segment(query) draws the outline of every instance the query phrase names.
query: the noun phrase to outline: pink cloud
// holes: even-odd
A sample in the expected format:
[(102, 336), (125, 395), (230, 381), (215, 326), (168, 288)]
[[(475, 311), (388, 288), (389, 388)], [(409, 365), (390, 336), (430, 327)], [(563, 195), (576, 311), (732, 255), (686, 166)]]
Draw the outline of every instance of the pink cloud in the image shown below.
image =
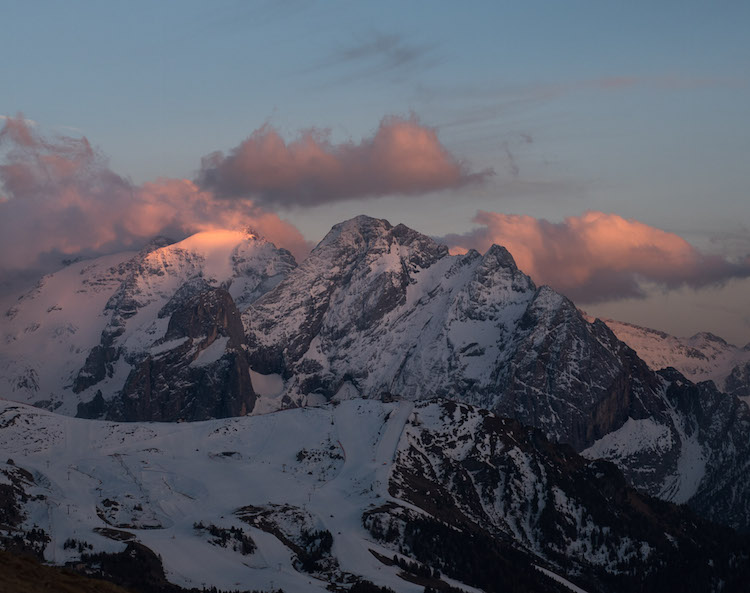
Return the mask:
[(473, 249), (484, 252), (494, 243), (505, 246), (515, 258), (518, 266), (540, 284), (547, 284), (579, 303), (590, 303), (619, 298), (645, 296), (643, 282), (654, 283), (670, 289), (685, 285), (695, 287), (721, 283), (733, 277), (750, 277), (750, 257), (738, 264), (721, 257), (703, 254), (679, 236), (634, 220), (627, 220), (617, 215), (591, 211), (579, 217), (569, 217), (559, 224), (531, 217), (480, 211), (474, 219), (481, 227), (463, 235), (450, 235), (444, 238), (454, 254)]
[(0, 277), (8, 283), (8, 278), (27, 272), (31, 275), (47, 271), (64, 257), (87, 256), (140, 246), (156, 235), (165, 235), (177, 240), (195, 232), (215, 228), (252, 228), (279, 246), (288, 248), (298, 258), (304, 257), (310, 248), (296, 227), (261, 208), (250, 200), (219, 200), (212, 192), (202, 190), (189, 180), (163, 179), (137, 187), (109, 169), (105, 159), (83, 138), (62, 137), (50, 141), (36, 134), (20, 117), (7, 119), (0, 133), (0, 148), (6, 149), (4, 161), (0, 166), (1, 197), (0, 204)]
[(308, 206), (354, 198), (381, 196), (392, 194), (417, 194), (458, 187), (485, 179), (492, 171), (471, 173), (466, 164), (455, 158), (440, 142), (434, 129), (422, 125), (414, 118), (385, 117), (373, 137), (354, 143), (332, 144), (328, 132), (314, 129), (302, 132), (297, 139), (287, 143), (271, 126), (265, 126), (255, 131), (228, 155), (214, 153), (204, 158), (198, 181), (199, 185), (225, 197), (250, 196), (259, 203), (281, 206), (299, 205)]

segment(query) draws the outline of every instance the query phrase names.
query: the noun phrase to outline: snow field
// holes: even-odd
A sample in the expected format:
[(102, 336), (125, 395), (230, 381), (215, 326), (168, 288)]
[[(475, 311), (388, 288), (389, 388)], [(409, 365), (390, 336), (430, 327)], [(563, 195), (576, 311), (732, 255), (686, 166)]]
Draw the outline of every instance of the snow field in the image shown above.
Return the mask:
[[(396, 577), (398, 569), (381, 564), (369, 550), (392, 556), (388, 550), (371, 541), (360, 520), (366, 508), (392, 500), (386, 491), (392, 462), (413, 407), (410, 402), (384, 403), (357, 399), (322, 408), (303, 408), (257, 416), (186, 424), (126, 424), (76, 419), (0, 400), (0, 449), (19, 466), (31, 470), (37, 483), (30, 489), (47, 497), (25, 508), (29, 511), (28, 525), (37, 524), (53, 536), (45, 554), (50, 561), (61, 563), (76, 558), (76, 551), (63, 549), (63, 542), (70, 537), (92, 544), (94, 551), (120, 551), (126, 544), (106, 538), (93, 529), (108, 528), (126, 532), (161, 556), (169, 580), (185, 587), (215, 586), (223, 589), (280, 587), (290, 591), (324, 591), (327, 583), (294, 568), (293, 553), (275, 536), (244, 523), (234, 512), (245, 506), (290, 505), (308, 514), (320, 528), (329, 530), (333, 536), (333, 554), (342, 570), (406, 593), (421, 593), (423, 588)], [(210, 538), (192, 526), (199, 521), (206, 525), (240, 528), (255, 541), (258, 550), (248, 556), (210, 543)]]

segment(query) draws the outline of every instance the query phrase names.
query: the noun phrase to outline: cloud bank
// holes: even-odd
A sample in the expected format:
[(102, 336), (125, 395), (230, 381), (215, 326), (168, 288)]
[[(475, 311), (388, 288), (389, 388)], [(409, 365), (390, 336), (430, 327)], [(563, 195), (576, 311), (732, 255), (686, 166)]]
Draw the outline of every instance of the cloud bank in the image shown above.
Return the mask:
[(703, 254), (679, 236), (618, 215), (592, 211), (578, 217), (569, 217), (559, 224), (531, 217), (480, 211), (474, 219), (481, 227), (463, 235), (449, 235), (443, 238), (453, 253), (461, 253), (473, 248), (483, 253), (494, 243), (505, 246), (513, 255), (519, 267), (539, 284), (548, 284), (580, 304), (632, 297), (645, 297), (645, 284), (654, 284), (667, 288), (686, 286), (695, 288), (722, 283), (732, 278), (750, 278), (750, 256), (738, 264), (722, 257)]
[(296, 228), (249, 200), (220, 200), (211, 192), (202, 190), (190, 180), (166, 179), (137, 186), (110, 170), (105, 159), (83, 138), (59, 137), (50, 141), (37, 133), (20, 117), (6, 119), (0, 134), (0, 149), (4, 154), (0, 174), (0, 284), (9, 284), (25, 275), (30, 278), (58, 267), (64, 257), (88, 256), (140, 246), (156, 235), (165, 235), (177, 240), (195, 232), (215, 228), (238, 228), (251, 227), (278, 245), (288, 248), (298, 257), (304, 257), (310, 247)]
[(225, 198), (251, 197), (259, 204), (267, 206), (311, 206), (350, 199), (400, 194), (413, 195), (439, 190), (459, 188), (473, 182), (478, 182), (493, 174), (491, 170), (473, 173), (441, 144), (434, 129), (419, 124), (416, 118), (385, 117), (372, 138), (363, 139), (358, 145), (352, 142), (332, 144), (328, 132), (314, 129), (302, 132), (298, 138), (288, 143), (270, 125), (260, 128), (227, 155), (219, 152), (204, 157), (198, 179), (199, 186)]

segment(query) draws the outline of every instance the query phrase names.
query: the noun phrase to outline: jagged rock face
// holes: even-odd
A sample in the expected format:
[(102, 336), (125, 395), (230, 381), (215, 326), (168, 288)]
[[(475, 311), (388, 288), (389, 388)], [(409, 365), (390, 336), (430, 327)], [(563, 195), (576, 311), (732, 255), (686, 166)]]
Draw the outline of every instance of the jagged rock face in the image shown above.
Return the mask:
[(636, 421), (631, 418), (619, 429), (605, 436), (584, 452), (587, 457), (608, 459), (617, 464), (631, 484), (654, 496), (680, 503), (687, 503), (703, 516), (743, 531), (750, 531), (750, 482), (746, 479), (750, 468), (750, 409), (736, 397), (719, 392), (711, 380), (695, 385), (674, 369), (666, 369), (658, 373), (664, 382), (665, 400), (669, 407), (670, 425), (650, 416)]
[(629, 418), (653, 417), (668, 423), (664, 403), (657, 395), (661, 386), (659, 380), (631, 350), (615, 338), (611, 331), (601, 322), (587, 323), (572, 303), (547, 287), (541, 287), (521, 318), (514, 351), (505, 371), (505, 378), (498, 383), (498, 391), (503, 394), (494, 407), (498, 412), (544, 430), (547, 435), (556, 440), (569, 443), (579, 450), (620, 426)]
[(750, 347), (739, 348), (708, 332), (702, 332), (687, 338), (680, 338), (655, 330), (613, 320), (604, 321), (620, 339), (636, 351), (638, 355), (655, 371), (672, 366), (694, 383), (710, 380), (714, 382), (719, 390), (744, 398), (750, 405)]
[[(621, 473), (610, 462), (582, 459), (571, 448), (550, 443), (541, 432), (463, 404), (440, 402), (418, 404), (401, 440), (389, 487), (392, 496), (426, 512), (419, 515), (406, 505), (390, 503), (365, 513), (364, 523), (373, 535), (393, 550), (402, 550), (448, 575), (490, 591), (503, 575), (475, 568), (491, 563), (501, 541), (515, 541), (520, 548), (568, 573), (580, 575), (579, 585), (590, 591), (701, 590), (742, 589), (742, 581), (724, 582), (723, 569), (703, 571), (707, 558), (718, 558), (715, 566), (746, 562), (747, 544), (733, 533), (698, 519), (688, 509), (647, 497), (628, 486)], [(529, 561), (521, 556), (517, 561), (520, 567)], [(466, 557), (484, 559), (473, 565)], [(503, 563), (494, 559), (500, 574)]]
[(681, 381), (679, 377), (674, 377), (666, 395), (675, 406), (690, 422), (688, 426), (701, 444), (706, 463), (706, 474), (688, 504), (698, 511), (701, 515), (744, 531), (750, 531), (750, 482), (747, 477), (750, 473), (750, 411), (746, 405), (735, 397), (718, 391), (712, 382), (705, 382), (695, 385)]
[(196, 420), (245, 415), (253, 409), (255, 396), (250, 380), (250, 369), (245, 348), (245, 338), (239, 313), (230, 294), (225, 289), (208, 289), (182, 302), (171, 315), (166, 335), (154, 345), (151, 351), (130, 373), (121, 392), (110, 407), (107, 415), (108, 419), (129, 421), (146, 420), (157, 421)]
[[(284, 372), (288, 377), (296, 371), (288, 363), (296, 363), (302, 367), (315, 366), (314, 361), (300, 362), (316, 337), (321, 333), (330, 340), (345, 339), (347, 334), (377, 325), (384, 315), (406, 299), (406, 290), (415, 272), (428, 267), (447, 253), (447, 248), (437, 244), (402, 225), (394, 228), (386, 221), (360, 217), (336, 226), (297, 269), (293, 278), (286, 277), (276, 288), (250, 307), (243, 316), (258, 369), (268, 372)], [(339, 287), (355, 283), (359, 291), (350, 299), (343, 299)], [(329, 321), (333, 316), (339, 323), (334, 325)]]
[(725, 380), (725, 390), (728, 394), (750, 401), (750, 362), (735, 366)]
[(446, 247), (401, 225), (393, 227), (386, 221), (360, 217), (335, 226), (301, 266), (289, 274), (278, 286), (249, 307), (243, 316), (255, 370), (280, 373), (289, 379), (288, 393), (297, 403), (321, 396), (329, 400), (341, 390), (367, 397), (377, 397), (386, 392), (414, 399), (437, 395), (457, 399), (500, 411), (543, 429), (551, 436), (581, 449), (622, 424), (630, 416), (637, 417), (660, 412), (663, 408), (655, 394), (658, 384), (650, 371), (601, 324), (588, 324), (569, 301), (546, 287), (537, 289), (504, 248), (495, 245), (483, 256), (474, 251), (458, 256), (449, 256)]

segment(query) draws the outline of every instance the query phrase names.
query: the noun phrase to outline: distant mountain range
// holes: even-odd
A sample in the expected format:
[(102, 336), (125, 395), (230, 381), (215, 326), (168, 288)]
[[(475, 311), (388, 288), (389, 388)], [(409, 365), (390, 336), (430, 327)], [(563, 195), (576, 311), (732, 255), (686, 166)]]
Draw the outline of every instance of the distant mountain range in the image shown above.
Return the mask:
[(718, 389), (728, 394), (735, 395), (750, 405), (750, 343), (741, 348), (728, 343), (718, 336), (705, 332), (699, 333), (689, 338), (678, 338), (659, 331), (613, 320), (605, 319), (604, 321), (617, 337), (636, 351), (639, 357), (655, 370), (671, 367), (675, 368), (693, 382), (713, 381)]
[[(79, 562), (89, 549), (65, 548), (65, 538), (84, 541), (99, 552), (116, 553), (137, 541), (162, 557), (168, 578), (183, 587), (270, 588), (273, 563), (280, 565), (275, 585), (297, 591), (305, 579), (349, 588), (357, 579), (403, 591), (470, 586), (485, 590), (570, 590), (572, 580), (586, 591), (675, 590), (700, 582), (700, 590), (730, 590), (747, 571), (750, 516), (750, 353), (706, 333), (684, 340), (638, 326), (587, 318), (573, 303), (547, 286), (536, 287), (503, 247), (453, 256), (444, 246), (406, 226), (362, 216), (336, 225), (303, 263), (254, 234), (222, 230), (200, 233), (176, 244), (161, 238), (144, 249), (73, 264), (41, 280), (35, 289), (7, 303), (0, 344), (0, 395), (8, 400), (0, 414), (0, 441), (14, 461), (4, 467), (0, 492), (14, 511), (0, 519), (0, 534), (57, 562)], [(199, 567), (179, 560), (190, 553), (206, 559)], [(150, 423), (205, 420), (192, 426)], [(80, 478), (69, 486), (64, 474), (71, 471)], [(75, 520), (59, 510), (73, 505)]]

